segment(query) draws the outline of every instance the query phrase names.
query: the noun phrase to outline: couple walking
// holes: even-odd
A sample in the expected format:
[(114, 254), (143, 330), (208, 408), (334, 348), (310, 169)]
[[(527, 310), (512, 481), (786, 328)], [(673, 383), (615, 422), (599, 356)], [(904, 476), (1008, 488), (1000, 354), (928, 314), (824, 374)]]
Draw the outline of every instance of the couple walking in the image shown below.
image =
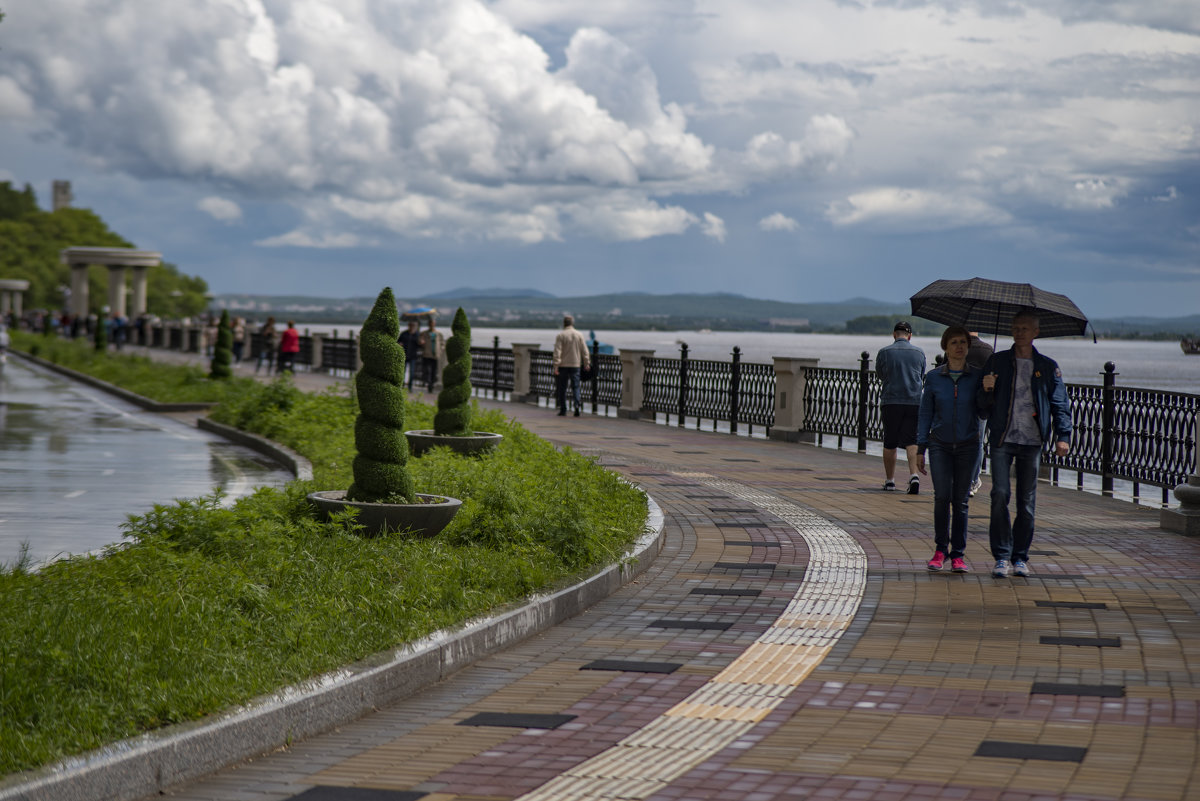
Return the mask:
[[(916, 423), (916, 456), (912, 459), (919, 475), (933, 474), (935, 553), (928, 563), (929, 571), (940, 571), (948, 559), (954, 572), (968, 572), (965, 555), (969, 499), (980, 468), (983, 428), (978, 421), (985, 420), (991, 451), (992, 490), (988, 541), (994, 562), (993, 577), (1029, 576), (1029, 549), (1033, 539), (1037, 481), (1043, 445), (1051, 442), (1058, 457), (1067, 456), (1072, 426), (1069, 402), (1058, 364), (1040, 353), (1031, 344), (1040, 331), (1036, 313), (1018, 312), (1011, 324), (1013, 347), (988, 357), (981, 368), (971, 364), (968, 356), (973, 337), (964, 327), (951, 326), (942, 334), (941, 345), (947, 356), (944, 363), (925, 374)], [(1016, 481), (1016, 516), (1014, 521), (1009, 512), (1013, 477)]]

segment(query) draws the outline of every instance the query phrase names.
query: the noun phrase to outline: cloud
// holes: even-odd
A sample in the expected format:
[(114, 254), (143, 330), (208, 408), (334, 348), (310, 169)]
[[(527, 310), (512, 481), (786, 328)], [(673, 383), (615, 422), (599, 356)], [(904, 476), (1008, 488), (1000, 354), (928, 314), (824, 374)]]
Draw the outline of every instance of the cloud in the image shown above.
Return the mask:
[(1010, 221), (1010, 216), (1005, 212), (975, 198), (945, 194), (927, 190), (892, 187), (881, 187), (853, 195), (828, 206), (825, 217), (836, 226), (864, 226), (904, 232), (935, 231), (964, 227), (1001, 225)]
[(238, 204), (230, 200), (214, 196), (209, 196), (202, 199), (197, 203), (197, 207), (217, 220), (224, 222), (234, 222), (242, 219), (242, 210)]
[(315, 236), (305, 231), (296, 230), (281, 235), (260, 240), (254, 243), (259, 246), (266, 247), (295, 247), (325, 249), (353, 248), (363, 244), (359, 238), (351, 234), (327, 234), (319, 236)]
[(795, 220), (779, 212), (774, 213), (761, 219), (758, 225), (761, 230), (770, 232), (775, 231), (796, 231), (799, 227), (799, 223)]
[(720, 243), (724, 243), (726, 238), (727, 232), (724, 220), (717, 216), (711, 213), (705, 212), (703, 216), (703, 220), (700, 225), (701, 231), (704, 235), (713, 239)]
[(1173, 185), (1167, 187), (1164, 193), (1160, 195), (1154, 196), (1151, 199), (1156, 202), (1173, 202), (1179, 199), (1180, 195), (1176, 187)]

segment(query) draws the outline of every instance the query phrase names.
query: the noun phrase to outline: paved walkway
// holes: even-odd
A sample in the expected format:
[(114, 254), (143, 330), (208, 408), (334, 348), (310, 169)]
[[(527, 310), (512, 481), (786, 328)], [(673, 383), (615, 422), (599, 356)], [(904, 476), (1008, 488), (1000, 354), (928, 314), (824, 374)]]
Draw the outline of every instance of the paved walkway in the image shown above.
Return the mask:
[[(425, 692), (324, 736), (226, 770), (167, 795), (177, 801), (349, 801), (563, 799), (967, 799), (1015, 801), (1200, 798), (1200, 542), (1161, 531), (1155, 509), (1045, 485), (1039, 488), (1038, 529), (1030, 579), (992, 579), (986, 549), (986, 490), (972, 505), (968, 575), (927, 572), (923, 564), (932, 551), (930, 487), (918, 496), (881, 492), (881, 461), (852, 453), (609, 418), (559, 418), (550, 409), (504, 404), (504, 410), (541, 436), (589, 454), (646, 489), (665, 510), (665, 549), (645, 575), (584, 614), (459, 673)], [(301, 374), (302, 386), (322, 380)]]

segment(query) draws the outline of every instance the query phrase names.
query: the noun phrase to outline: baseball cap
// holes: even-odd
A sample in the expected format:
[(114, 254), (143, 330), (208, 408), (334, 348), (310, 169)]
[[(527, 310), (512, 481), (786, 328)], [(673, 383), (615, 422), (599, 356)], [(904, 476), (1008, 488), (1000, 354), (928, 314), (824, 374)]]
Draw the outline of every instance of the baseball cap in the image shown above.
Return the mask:
[(907, 321), (901, 321), (896, 323), (894, 327), (894, 331), (901, 331), (909, 333), (912, 333), (912, 327)]

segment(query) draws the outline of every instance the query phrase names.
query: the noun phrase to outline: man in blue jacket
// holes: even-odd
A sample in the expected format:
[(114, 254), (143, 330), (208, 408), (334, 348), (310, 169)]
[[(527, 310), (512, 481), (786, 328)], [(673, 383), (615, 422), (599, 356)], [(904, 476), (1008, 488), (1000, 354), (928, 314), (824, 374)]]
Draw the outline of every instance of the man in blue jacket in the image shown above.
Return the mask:
[[(1022, 310), (1012, 321), (1013, 348), (995, 354), (986, 361), (979, 400), (981, 409), (987, 412), (993, 486), (991, 494), (990, 541), (995, 577), (1029, 576), (1029, 549), (1033, 538), (1036, 492), (1041, 453), (1045, 444), (1053, 442), (1056, 455), (1063, 458), (1069, 453), (1072, 424), (1070, 404), (1057, 362), (1040, 354), (1032, 345), (1040, 330), (1036, 313)], [(1016, 518), (1011, 521), (1008, 508), (1014, 464), (1016, 477)]]
[(927, 359), (921, 349), (911, 344), (912, 328), (908, 322), (902, 321), (895, 324), (892, 344), (881, 349), (876, 356), (876, 373), (882, 384), (880, 405), (883, 433), (883, 457), (885, 473), (884, 490), (892, 491), (896, 489), (894, 478), (898, 447), (906, 449), (910, 476), (907, 489), (909, 494), (919, 494), (920, 481), (916, 466), (917, 448), (917, 423)]

